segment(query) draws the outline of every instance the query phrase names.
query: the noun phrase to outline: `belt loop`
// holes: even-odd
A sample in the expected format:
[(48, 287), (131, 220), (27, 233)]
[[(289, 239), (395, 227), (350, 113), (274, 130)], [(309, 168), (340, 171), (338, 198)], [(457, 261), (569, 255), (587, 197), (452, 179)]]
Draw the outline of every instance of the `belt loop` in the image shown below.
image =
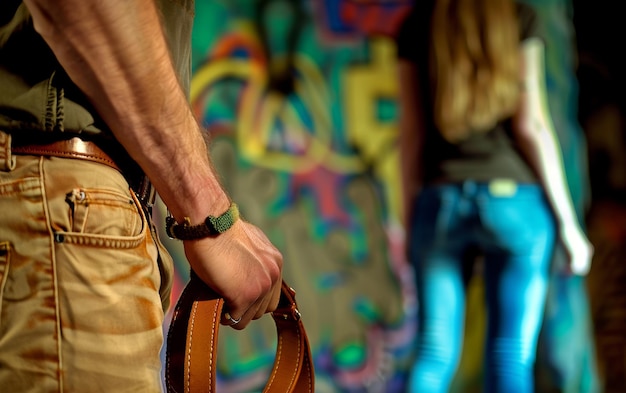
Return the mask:
[(11, 153), (11, 135), (0, 130), (0, 170), (5, 171), (10, 171), (14, 169), (16, 165), (16, 161), (15, 157)]

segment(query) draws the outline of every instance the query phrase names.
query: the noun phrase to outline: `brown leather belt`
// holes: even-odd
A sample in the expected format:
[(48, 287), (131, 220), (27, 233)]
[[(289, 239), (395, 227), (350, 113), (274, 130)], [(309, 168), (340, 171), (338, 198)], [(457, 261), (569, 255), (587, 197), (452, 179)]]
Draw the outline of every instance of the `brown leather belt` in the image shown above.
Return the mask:
[(96, 162), (107, 165), (121, 172), (122, 171), (115, 161), (97, 145), (93, 142), (89, 141), (85, 141), (77, 137), (65, 140), (59, 140), (43, 144), (30, 144), (24, 145), (13, 143), (11, 150), (12, 154), (23, 155), (31, 155), (50, 156), (80, 159)]
[(150, 208), (155, 202), (156, 195), (155, 191), (148, 179), (138, 168), (136, 164), (130, 165), (122, 163), (130, 161), (129, 157), (114, 159), (94, 142), (83, 140), (78, 137), (74, 137), (70, 139), (52, 141), (45, 143), (40, 143), (34, 144), (14, 139), (11, 148), (11, 153), (17, 155), (26, 155), (49, 156), (78, 159), (85, 160), (98, 163), (103, 164), (115, 169), (124, 174), (140, 201)]

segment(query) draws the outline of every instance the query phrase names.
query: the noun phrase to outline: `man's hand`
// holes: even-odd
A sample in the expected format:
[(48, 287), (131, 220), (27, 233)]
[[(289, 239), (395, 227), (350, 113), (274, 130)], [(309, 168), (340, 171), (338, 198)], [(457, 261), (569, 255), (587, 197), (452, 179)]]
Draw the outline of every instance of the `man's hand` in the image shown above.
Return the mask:
[(241, 320), (235, 324), (222, 316), (222, 323), (237, 329), (244, 329), (251, 320), (260, 318), (263, 314), (276, 310), (281, 292), (283, 257), (259, 228), (240, 219), (230, 229), (216, 237), (184, 242), (185, 253), (194, 272), (213, 289), (225, 299), (225, 310), (235, 320)]

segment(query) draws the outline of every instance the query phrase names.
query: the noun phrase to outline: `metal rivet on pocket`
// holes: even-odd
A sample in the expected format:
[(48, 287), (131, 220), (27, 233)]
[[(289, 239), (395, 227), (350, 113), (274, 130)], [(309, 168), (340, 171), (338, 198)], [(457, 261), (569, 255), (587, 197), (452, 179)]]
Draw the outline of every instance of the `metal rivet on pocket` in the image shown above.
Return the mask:
[(64, 235), (62, 234), (55, 233), (54, 236), (54, 241), (57, 243), (63, 243), (65, 239)]

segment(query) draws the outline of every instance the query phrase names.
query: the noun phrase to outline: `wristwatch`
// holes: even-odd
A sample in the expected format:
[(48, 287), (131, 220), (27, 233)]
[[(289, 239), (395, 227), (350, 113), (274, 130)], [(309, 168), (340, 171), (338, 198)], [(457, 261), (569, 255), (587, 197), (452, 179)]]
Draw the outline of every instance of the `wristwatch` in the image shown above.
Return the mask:
[(216, 236), (230, 229), (235, 222), (240, 218), (238, 207), (235, 203), (232, 203), (227, 211), (219, 216), (213, 216), (209, 215), (202, 224), (192, 225), (189, 217), (185, 217), (183, 223), (178, 223), (170, 214), (166, 218), (166, 232), (169, 237), (173, 239), (184, 240), (194, 240)]

